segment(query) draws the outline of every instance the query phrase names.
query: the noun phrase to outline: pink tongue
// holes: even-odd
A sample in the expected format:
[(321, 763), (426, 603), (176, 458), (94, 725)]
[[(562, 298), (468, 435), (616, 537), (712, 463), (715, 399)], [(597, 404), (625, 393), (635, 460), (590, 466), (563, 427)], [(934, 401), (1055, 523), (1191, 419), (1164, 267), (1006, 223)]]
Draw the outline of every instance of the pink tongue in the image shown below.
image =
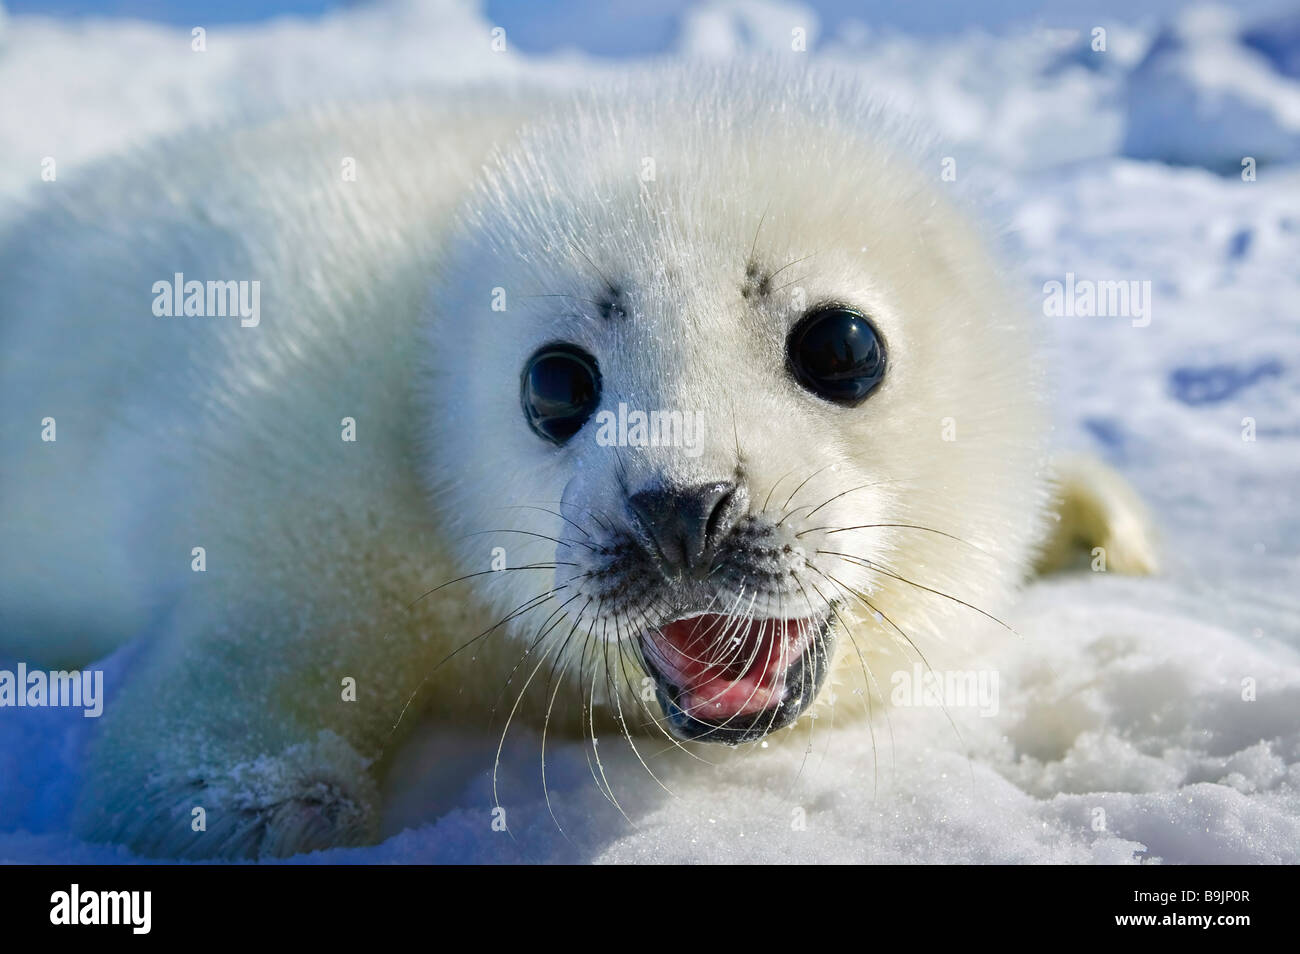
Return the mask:
[(667, 624), (653, 638), (654, 663), (669, 682), (679, 689), (677, 704), (692, 717), (712, 722), (760, 712), (776, 705), (784, 697), (786, 673), (793, 662), (802, 654), (809, 625), (803, 620), (753, 620), (745, 622), (727, 615), (709, 614)]

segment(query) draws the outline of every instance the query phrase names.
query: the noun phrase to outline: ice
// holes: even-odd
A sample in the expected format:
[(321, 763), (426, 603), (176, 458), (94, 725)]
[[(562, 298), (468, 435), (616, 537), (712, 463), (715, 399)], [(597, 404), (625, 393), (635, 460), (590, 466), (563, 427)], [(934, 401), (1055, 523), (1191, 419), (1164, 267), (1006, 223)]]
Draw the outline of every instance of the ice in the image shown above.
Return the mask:
[[(793, 20), (808, 28), (809, 54), (856, 71), (930, 125), (958, 159), (959, 182), (985, 194), (1010, 226), (1004, 241), (1030, 308), (1041, 308), (1043, 282), (1075, 275), (1152, 282), (1152, 320), (1043, 317), (1060, 446), (1094, 451), (1124, 471), (1155, 509), (1166, 571), (1151, 581), (1082, 572), (1033, 584), (986, 662), (1002, 674), (997, 714), (900, 708), (873, 726), (801, 721), (789, 738), (696, 762), (653, 740), (600, 739), (598, 752), (618, 805), (601, 793), (588, 746), (548, 738), (546, 771), (553, 818), (541, 791), (538, 736), (513, 728), (504, 745), (497, 784), (510, 832), (494, 831), (492, 772), (496, 734), (427, 730), (400, 761), (382, 845), (315, 854), (307, 862), (502, 861), (1202, 862), (1300, 862), (1300, 520), (1296, 486), (1300, 455), (1300, 101), (1296, 18), (1239, 23), (1220, 10), (1185, 10), (1163, 25), (1109, 24), (1108, 52), (1094, 52), (1087, 33), (1038, 27), (920, 39), (870, 23), (829, 25), (795, 4), (697, 3), (678, 23), (677, 53), (705, 60), (787, 47)], [(0, 29), (0, 219), (37, 177), (42, 156), (58, 157), (61, 176), (148, 137), (308, 98), (477, 81), (579, 84), (611, 66), (570, 48), (547, 54), (488, 50), (489, 20), (470, 2), (355, 6), (320, 18), (207, 30), (207, 53), (192, 53), (190, 30), (111, 20), (68, 22), (14, 15)], [(64, 710), (0, 710), (0, 861), (128, 861), (122, 849), (81, 844), (67, 832), (82, 750), (96, 723)], [(132, 666), (130, 646), (106, 662), (109, 691)], [(1240, 176), (1243, 155), (1259, 160), (1254, 182)], [(835, 706), (842, 713), (862, 701), (845, 691)]]

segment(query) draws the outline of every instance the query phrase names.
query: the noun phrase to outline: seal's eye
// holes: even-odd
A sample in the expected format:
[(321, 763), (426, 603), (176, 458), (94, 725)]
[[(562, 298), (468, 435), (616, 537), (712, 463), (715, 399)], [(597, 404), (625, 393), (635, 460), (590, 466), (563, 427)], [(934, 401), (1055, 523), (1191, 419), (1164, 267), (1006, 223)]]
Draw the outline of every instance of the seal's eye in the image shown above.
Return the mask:
[(792, 330), (787, 341), (787, 362), (791, 371), (802, 386), (826, 400), (848, 406), (856, 406), (866, 399), (883, 378), (886, 362), (883, 342), (870, 321), (858, 311), (839, 305), (822, 305), (811, 309)]
[(600, 376), (595, 359), (587, 352), (573, 345), (558, 343), (543, 347), (529, 359), (524, 369), (521, 388), (521, 402), (530, 427), (540, 436), (557, 444), (563, 444), (577, 432), (595, 409), (600, 397)]

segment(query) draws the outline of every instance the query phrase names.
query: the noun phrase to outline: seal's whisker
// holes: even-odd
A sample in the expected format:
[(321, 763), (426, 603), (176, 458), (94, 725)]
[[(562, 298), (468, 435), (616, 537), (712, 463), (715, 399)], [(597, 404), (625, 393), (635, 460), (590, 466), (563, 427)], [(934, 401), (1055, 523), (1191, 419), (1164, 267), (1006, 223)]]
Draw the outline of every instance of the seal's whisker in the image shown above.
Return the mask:
[[(616, 687), (616, 681), (610, 685), (616, 704), (619, 722), (625, 738), (637, 759), (645, 770), (660, 788), (670, 795), (675, 795), (650, 768), (637, 747), (625, 719), (621, 704), (621, 695)], [(622, 663), (624, 641), (621, 635), (621, 628), (617, 622), (618, 616), (616, 616), (616, 633), (619, 637), (616, 641), (616, 650)], [(627, 688), (635, 697), (639, 698), (630, 681), (627, 679)], [(608, 672), (613, 668), (609, 666), (608, 658), (609, 648), (607, 643), (606, 650), (606, 667)], [(626, 669), (622, 672), (626, 680)]]
[(1010, 625), (977, 606), (948, 593), (911, 580), (891, 571), (880, 563), (856, 555), (819, 549), (816, 553), (834, 556), (933, 594), (945, 598), (974, 611), (994, 622), (1015, 635), (1019, 635)]
[[(634, 696), (637, 700), (640, 707), (650, 721), (641, 725), (653, 725), (675, 747), (690, 757), (708, 764), (714, 764), (709, 760), (704, 758), (688, 749), (677, 739), (663, 727), (661, 720), (655, 717), (641, 697), (640, 692), (634, 692)], [(649, 669), (644, 658), (639, 641), (631, 638), (631, 651), (636, 655), (634, 661), (643, 673), (648, 673)], [(624, 677), (628, 678), (622, 653), (624, 647), (620, 646), (621, 656), (621, 663), (624, 667)], [(646, 628), (657, 628), (660, 622), (650, 623)], [(641, 611), (643, 622), (647, 622), (644, 607)]]
[[(702, 739), (727, 728), (745, 709), (753, 700), (760, 687), (757, 682), (743, 704), (723, 722), (712, 725), (710, 729), (696, 738)], [(756, 589), (744, 616), (732, 616), (738, 630), (749, 627), (755, 620), (753, 610), (759, 593)], [(759, 633), (760, 638), (754, 642), (754, 650), (744, 664), (746, 670), (752, 667), (762, 649), (765, 640), (761, 637), (767, 620), (762, 620), (760, 624)], [(730, 688), (725, 686), (713, 696), (696, 706), (698, 710), (719, 699)], [(771, 665), (771, 654), (776, 642), (775, 637), (768, 642), (765, 665)]]
[[(544, 664), (551, 650), (547, 649), (541, 656), (518, 693), (504, 724), (495, 755), (492, 776), (492, 783), (494, 807), (501, 808), (498, 790), (498, 779), (501, 756), (510, 726), (527, 690), (533, 679)], [(541, 633), (530, 649), (535, 648), (563, 617), (559, 618)], [(522, 656), (520, 662), (516, 664), (516, 670), (522, 662)]]
[[(788, 800), (792, 795), (797, 787), (807, 763), (808, 757), (812, 750), (817, 721), (814, 712), (808, 714), (808, 739), (800, 765), (793, 778), (785, 796)], [(800, 688), (801, 693), (808, 691), (810, 685), (816, 685), (815, 677), (817, 661), (817, 654), (815, 651), (812, 655), (813, 669), (812, 680), (810, 684), (808, 673), (801, 673)]]
[[(606, 691), (614, 707), (617, 722), (623, 735), (631, 741), (627, 734), (626, 726), (613, 670), (609, 663), (610, 641), (608, 637), (608, 628), (611, 621), (611, 617), (606, 617), (602, 624), (601, 638), (600, 639), (603, 661), (602, 669), (605, 677)], [(612, 784), (606, 776), (603, 763), (599, 756), (593, 721), (592, 732), (592, 749), (612, 798), (614, 797)], [(634, 828), (637, 826), (620, 806), (615, 797), (615, 805)], [(612, 618), (615, 625), (615, 633), (617, 642), (619, 614), (616, 610)], [(595, 679), (593, 674), (593, 694), (595, 685)], [(593, 704), (593, 720), (594, 718), (594, 702)]]
[[(851, 626), (840, 613), (836, 604), (828, 600), (812, 580), (808, 580), (808, 584), (819, 596), (831, 606), (833, 615), (837, 618), (854, 649), (864, 678), (863, 694), (869, 735), (873, 754), (873, 801), (878, 791), (878, 748), (874, 728), (874, 708), (871, 691), (873, 687), (880, 693), (879, 686), (867, 662)], [(893, 739), (892, 720), (889, 715), (888, 707), (883, 707), (891, 741), (891, 768), (895, 767), (895, 753)]]
[(793, 473), (794, 473), (794, 468), (786, 473), (781, 477), (770, 487), (763, 504), (759, 511), (761, 513), (765, 513), (770, 503), (771, 497), (777, 486)]
[[(771, 732), (776, 720), (779, 711), (778, 707), (773, 707), (766, 728), (765, 735)], [(804, 681), (807, 675), (806, 673), (801, 673), (800, 684), (800, 689), (803, 690)], [(779, 601), (779, 611), (781, 616), (784, 617), (783, 601)], [(783, 657), (786, 652), (786, 648), (783, 643), (780, 651)], [(775, 632), (773, 642), (775, 644)], [(802, 637), (802, 633), (800, 633), (800, 638)], [(802, 627), (802, 622), (799, 626)]]
[(883, 621), (895, 631), (911, 648), (928, 671), (933, 672), (925, 656), (910, 636), (903, 630), (886, 614), (875, 606), (867, 595), (860, 590), (851, 586), (832, 574), (826, 572), (809, 563), (809, 567), (820, 573), (844, 592), (863, 604), (874, 616)]
[(789, 268), (793, 266), (809, 259), (821, 252), (813, 252), (792, 261), (770, 273), (764, 278), (768, 284), (775, 277)]
[(795, 496), (810, 481), (819, 474), (824, 472), (832, 466), (832, 464), (827, 464), (809, 474), (794, 490), (787, 499), (782, 508), (783, 512), (787, 509)]
[[(733, 628), (738, 632), (744, 628), (750, 620), (751, 616), (739, 617), (733, 611), (743, 598), (744, 585), (733, 603), (732, 610), (725, 614), (727, 621), (722, 631), (712, 638), (702, 651), (706, 653), (713, 653), (717, 647), (725, 647), (733, 643), (727, 635)], [(713, 654), (705, 658), (694, 657), (676, 648), (677, 654), (690, 661), (698, 663), (709, 669), (725, 669), (733, 664), (743, 650), (743, 644), (736, 643), (736, 649), (719, 661)], [(758, 592), (754, 591), (748, 612), (752, 613), (753, 606), (757, 599)], [(746, 668), (753, 663), (752, 655), (746, 663)], [(692, 629), (692, 635), (698, 631), (699, 623)], [(705, 619), (702, 615), (698, 619)]]
[(882, 528), (897, 528), (923, 531), (939, 535), (961, 543), (991, 557), (995, 556), (973, 543), (953, 534), (933, 528), (921, 525), (898, 523), (873, 523), (842, 527), (825, 526), (809, 528), (795, 534), (797, 539), (810, 533), (825, 531), (827, 535), (865, 529)]
[[(907, 642), (916, 653), (928, 672), (933, 675), (937, 675), (925, 656), (909, 635), (904, 632), (893, 620), (874, 605), (866, 595), (842, 582), (832, 575), (827, 575), (830, 579), (862, 602), (871, 612), (884, 621)], [(965, 750), (965, 744), (960, 732), (946, 704), (940, 699), (940, 707), (959, 744)]]
[[(598, 747), (599, 742), (594, 721), (596, 708), (595, 699), (596, 681), (595, 668), (595, 657), (593, 656), (590, 687), (588, 698), (587, 716), (590, 733), (590, 752), (600, 776), (598, 787), (604, 784), (602, 789), (614, 806), (629, 824), (635, 825), (620, 804), (605, 771)], [(593, 632), (596, 620), (600, 619), (600, 605), (593, 623)], [(605, 636), (603, 632), (598, 639), (604, 642)], [(584, 661), (588, 648), (584, 647)], [(593, 642), (589, 638), (588, 646)]]
[(751, 250), (747, 262), (747, 267), (752, 267), (755, 259), (758, 237), (771, 206), (771, 199), (769, 199), (759, 219), (758, 225), (756, 226), (751, 246)]
[[(547, 733), (555, 700), (572, 657), (567, 652), (570, 642), (580, 626), (583, 617), (593, 598), (589, 598), (577, 615), (571, 628), (560, 646), (548, 676), (547, 688), (550, 692), (543, 722), (541, 745), (541, 781), (545, 802), (549, 813), (556, 826), (567, 839), (567, 835), (556, 817), (550, 800), (546, 779), (546, 761), (545, 757)], [(559, 680), (556, 679), (556, 668), (562, 661), (563, 665), (559, 672)]]
[(579, 254), (592, 268), (602, 280), (606, 288), (613, 290), (617, 287), (601, 270), (596, 264), (594, 260), (580, 247), (576, 243), (570, 242), (569, 244), (571, 249)]
[[(732, 610), (720, 615), (726, 616), (729, 620), (724, 629), (724, 633), (720, 633), (703, 648), (702, 652), (707, 653), (715, 646), (723, 643), (725, 631), (733, 625), (737, 625), (734, 616), (734, 609), (743, 600), (744, 584), (743, 578), (741, 587), (732, 604)], [(685, 659), (712, 668), (719, 664), (712, 656), (700, 657), (694, 656), (686, 652), (681, 648), (674, 647), (675, 653)], [(688, 642), (698, 634), (703, 621), (709, 614), (707, 609), (696, 617), (696, 622), (688, 637)], [(734, 656), (721, 664), (723, 669), (734, 660)], [(709, 604), (710, 608), (720, 595), (716, 593)]]
[(522, 295), (518, 297), (523, 300), (528, 300), (554, 298), (561, 298), (581, 302), (592, 305), (598, 308), (604, 304), (594, 299), (562, 293), (542, 293), (540, 294)]
[(538, 538), (552, 542), (558, 545), (570, 545), (583, 546), (595, 551), (596, 547), (592, 544), (579, 540), (567, 538), (559, 538), (537, 532), (511, 528), (500, 528), (488, 530), (476, 531), (461, 536), (461, 540), (474, 536), (498, 533), (510, 533), (524, 535)]
[(471, 645), (491, 634), (505, 624), (544, 604), (554, 597), (556, 593), (568, 586), (566, 584), (551, 589), (528, 600), (501, 618), (490, 627), (459, 646), (436, 664), (424, 677), (412, 692), (400, 712), (389, 733), (385, 745), (381, 746), (381, 751), (392, 738), (414, 699), (432, 676), (439, 668)]
[[(751, 600), (750, 607), (745, 617), (740, 617), (735, 614), (735, 609), (743, 599), (744, 586), (733, 601), (731, 610), (725, 615), (728, 621), (724, 626), (723, 631), (705, 647), (704, 652), (709, 653), (715, 645), (724, 644), (725, 633), (734, 625), (739, 628), (747, 624), (749, 618), (748, 614), (757, 598), (757, 590)], [(709, 668), (714, 668), (718, 665), (712, 658), (706, 659), (690, 656), (680, 649), (675, 649), (678, 655)], [(697, 705), (696, 708), (706, 706), (721, 696), (726, 690), (725, 685), (717, 694)], [(730, 664), (744, 648), (740, 646), (721, 669)], [(755, 657), (762, 642), (757, 642), (755, 646)], [(752, 655), (746, 665), (752, 665), (753, 657)], [(698, 622), (692, 633), (698, 632)]]
[(558, 517), (575, 528), (590, 540), (592, 535), (579, 524), (557, 511), (544, 507), (529, 505), (512, 505), (498, 508), (499, 509), (526, 509), (535, 510), (551, 514)]
[(795, 279), (785, 283), (775, 288), (769, 288), (767, 293), (772, 294), (784, 290), (785, 288), (805, 282), (811, 277), (813, 273), (807, 273)]
[(448, 586), (484, 575), (506, 572), (515, 572), (523, 570), (544, 569), (555, 569), (561, 566), (577, 566), (577, 563), (562, 561), (529, 564), (516, 567), (504, 567), (499, 570), (491, 570), (480, 571), (462, 576), (445, 582), (429, 590), (407, 605), (408, 610), (432, 594)]
[[(587, 656), (593, 637), (594, 627), (600, 616), (601, 603), (598, 603), (596, 611), (583, 638), (582, 649), (578, 659), (579, 699), (580, 703), (579, 722), (583, 740), (587, 742), (587, 715), (589, 710), (586, 691), (587, 665)], [(612, 801), (596, 774), (589, 750), (584, 746), (584, 752), (593, 781), (603, 797)]]
[(513, 680), (514, 676), (527, 658), (542, 642), (554, 626), (563, 621), (563, 615), (566, 607), (583, 595), (579, 592), (570, 597), (553, 610), (549, 616), (544, 619), (535, 638), (525, 649), (519, 658), (508, 672), (496, 699), (490, 710), (494, 719), (509, 685)]
[(544, 499), (546, 500), (530, 500), (523, 502), (540, 508), (542, 504), (557, 506), (563, 508), (570, 508), (592, 516), (606, 531), (613, 532), (613, 526), (600, 516), (604, 511), (596, 511), (588, 507), (580, 506), (571, 501)]
[[(896, 478), (887, 480), (879, 480), (868, 482), (838, 493), (822, 502), (811, 510), (805, 515), (804, 519), (809, 519), (824, 507), (837, 500), (856, 492), (878, 486), (882, 484), (899, 482)], [(796, 508), (796, 513), (798, 509), (804, 508)]]
[(736, 461), (737, 472), (739, 472), (743, 466), (743, 462), (738, 433), (738, 426), (734, 403), (731, 408), (733, 423), (733, 438), (735, 443)]
[[(814, 654), (814, 676), (806, 691), (814, 691), (818, 683), (816, 675), (819, 658), (825, 667), (827, 677), (835, 666), (831, 648), (831, 635), (829, 620), (825, 629), (813, 631), (812, 640), (819, 646), (819, 652)], [(832, 687), (828, 700), (829, 706), (828, 726), (825, 734), (827, 741), (822, 753), (822, 759), (817, 766), (819, 771), (828, 753), (833, 735), (837, 695)], [(816, 615), (812, 602), (803, 584), (796, 574), (795, 581), (809, 607), (810, 618)], [(812, 741), (810, 729), (810, 745)]]

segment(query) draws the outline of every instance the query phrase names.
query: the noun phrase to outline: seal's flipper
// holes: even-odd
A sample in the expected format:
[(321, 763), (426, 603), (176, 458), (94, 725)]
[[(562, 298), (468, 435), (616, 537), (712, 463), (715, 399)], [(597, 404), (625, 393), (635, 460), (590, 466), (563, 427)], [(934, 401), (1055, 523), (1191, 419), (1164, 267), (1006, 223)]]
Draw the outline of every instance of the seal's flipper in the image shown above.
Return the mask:
[(1052, 522), (1035, 567), (1038, 575), (1085, 565), (1095, 569), (1131, 575), (1150, 575), (1160, 571), (1153, 526), (1146, 508), (1134, 490), (1121, 475), (1095, 458), (1081, 455), (1070, 455), (1054, 460), (1052, 480), (1054, 496), (1049, 518)]

